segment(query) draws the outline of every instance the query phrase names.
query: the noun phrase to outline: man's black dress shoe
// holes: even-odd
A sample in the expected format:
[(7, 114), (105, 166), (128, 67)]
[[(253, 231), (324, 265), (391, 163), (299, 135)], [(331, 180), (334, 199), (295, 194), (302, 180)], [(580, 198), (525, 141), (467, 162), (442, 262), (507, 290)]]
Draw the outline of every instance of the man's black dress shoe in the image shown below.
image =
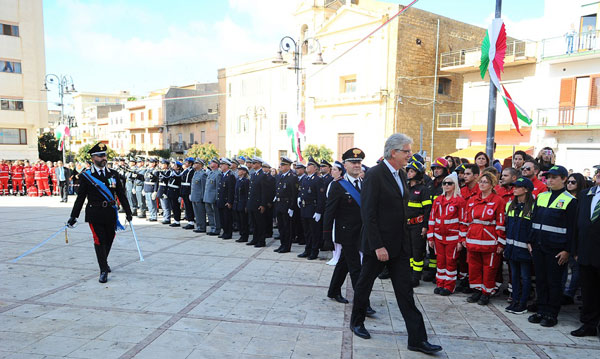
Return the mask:
[(573, 331), (572, 330), (570, 334), (576, 337), (595, 336), (597, 333), (597, 329), (592, 327), (587, 327), (584, 325), (579, 328), (579, 329)]
[(180, 223), (173, 223), (168, 226), (172, 227), (180, 227)]
[(283, 249), (282, 249), (278, 252), (281, 253), (288, 253), (292, 250), (285, 248)]
[(438, 345), (433, 345), (426, 341), (424, 341), (416, 345), (409, 345), (408, 344), (407, 349), (411, 351), (418, 351), (427, 354), (432, 354), (438, 352), (442, 350), (442, 347)]
[(169, 224), (172, 222), (164, 220), (160, 223), (167, 225), (165, 224)]
[(213, 231), (206, 233), (210, 236), (215, 236), (219, 234), (216, 232), (211, 232)]
[(230, 235), (226, 236), (222, 236), (221, 238), (224, 240), (232, 239), (232, 236)]
[(352, 330), (354, 334), (364, 339), (370, 339), (371, 337), (369, 333), (364, 326), (364, 324), (362, 324), (358, 326), (351, 326), (351, 330)]
[(308, 256), (308, 258), (306, 259), (310, 260), (314, 260), (318, 258), (318, 254), (312, 253)]
[(248, 238), (241, 237), (234, 242), (236, 242), (240, 243), (244, 242), (248, 242)]
[(100, 284), (101, 283), (105, 283), (107, 282), (107, 278), (108, 274), (107, 272), (101, 272), (99, 279)]
[(158, 220), (155, 218), (151, 218), (147, 220), (150, 222), (155, 222)]
[(246, 243), (246, 245), (250, 246), (251, 245), (255, 245), (259, 242), (253, 240), (251, 241)]
[(188, 230), (191, 229), (194, 229), (195, 226), (192, 224), (189, 223), (185, 226), (181, 228)]
[(258, 248), (263, 247), (267, 246), (266, 245), (266, 243), (261, 242), (259, 243), (254, 244), (254, 247)]
[(339, 303), (346, 304), (350, 302), (340, 294), (338, 294), (333, 296), (328, 296), (328, 298), (332, 299), (338, 302)]
[(194, 229), (193, 232), (196, 233), (203, 233), (206, 232), (199, 229)]
[(297, 257), (301, 258), (305, 258), (309, 256), (309, 253), (305, 251), (303, 252), (302, 253), (297, 255)]
[(556, 318), (549, 316), (543, 316), (545, 317), (541, 320), (540, 325), (544, 327), (551, 327), (555, 326), (558, 322)]
[(537, 313), (533, 314), (534, 315), (529, 316), (528, 321), (531, 323), (538, 324), (543, 320), (543, 316), (541, 314)]
[(273, 250), (273, 252), (281, 252), (279, 251), (283, 248), (282, 247), (278, 247), (278, 248)]
[(375, 315), (376, 313), (376, 311), (370, 306), (368, 306), (366, 310), (366, 315), (367, 317), (371, 317)]

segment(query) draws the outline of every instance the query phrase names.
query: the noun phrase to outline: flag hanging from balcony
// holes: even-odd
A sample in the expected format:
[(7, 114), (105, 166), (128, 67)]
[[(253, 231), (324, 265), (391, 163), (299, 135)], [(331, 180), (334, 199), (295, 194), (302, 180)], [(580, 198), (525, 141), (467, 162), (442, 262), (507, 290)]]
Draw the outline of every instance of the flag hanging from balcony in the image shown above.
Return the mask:
[(516, 103), (505, 88), (500, 82), (501, 78), (501, 74), (504, 70), (504, 60), (506, 52), (506, 33), (505, 26), (502, 19), (494, 19), (487, 32), (483, 40), (481, 48), (481, 52), (480, 73), (483, 80), (487, 71), (489, 73), (490, 79), (500, 93), (508, 109), (514, 124), (518, 133), (521, 134), (518, 119), (528, 124), (533, 123), (525, 110)]

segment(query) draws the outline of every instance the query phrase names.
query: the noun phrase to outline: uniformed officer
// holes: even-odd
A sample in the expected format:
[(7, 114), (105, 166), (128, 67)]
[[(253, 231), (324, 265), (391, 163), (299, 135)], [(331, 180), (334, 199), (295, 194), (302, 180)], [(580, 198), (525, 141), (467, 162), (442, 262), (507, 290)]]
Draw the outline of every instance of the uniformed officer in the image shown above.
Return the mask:
[(301, 214), (304, 233), (306, 244), (304, 252), (298, 255), (298, 257), (313, 260), (318, 258), (319, 251), (322, 245), (323, 238), (320, 229), (321, 216), (324, 211), (325, 203), (325, 189), (322, 178), (316, 174), (320, 164), (314, 158), (309, 157), (306, 170), (307, 175), (301, 182), (298, 202)]
[(565, 183), (569, 175), (567, 170), (564, 166), (555, 165), (543, 175), (547, 178), (547, 185), (550, 190), (538, 195), (532, 214), (532, 229), (531, 233), (532, 253), (536, 276), (537, 312), (529, 317), (528, 322), (537, 323), (545, 327), (551, 327), (557, 324), (557, 317), (560, 310), (562, 291), (562, 278), (568, 262), (569, 254), (574, 252), (575, 246), (575, 226), (577, 219), (576, 209), (578, 200), (566, 190)]
[(247, 208), (254, 224), (253, 239), (246, 245), (253, 245), (256, 247), (265, 247), (265, 214), (268, 194), (267, 181), (267, 177), (262, 168), (262, 159), (258, 157), (254, 157), (252, 161), (255, 171), (250, 180)]
[(167, 159), (162, 159), (160, 165), (160, 171), (158, 172), (159, 178), (157, 196), (160, 200), (161, 207), (163, 211), (163, 219), (162, 224), (171, 224), (171, 207), (170, 202), (167, 195), (168, 182), (168, 178), (170, 171), (170, 161)]
[(207, 175), (206, 183), (203, 200), (205, 204), (210, 230), (207, 234), (212, 236), (216, 236), (220, 234), (220, 226), (217, 225), (215, 214), (216, 214), (217, 209), (216, 205), (218, 188), (218, 178), (220, 175), (218, 168), (220, 163), (218, 159), (214, 158), (209, 162), (210, 170)]
[[(237, 182), (238, 176), (238, 169), (240, 165), (240, 164), (239, 160), (235, 157), (231, 160), (231, 164), (230, 169)], [(237, 211), (233, 209), (232, 212), (233, 219), (232, 224), (233, 232), (237, 232), (239, 229), (239, 221), (238, 213)]]
[(408, 232), (411, 244), (411, 255), (410, 262), (412, 269), (412, 287), (418, 286), (421, 278), (424, 265), (424, 259), (426, 247), (426, 236), (432, 203), (428, 188), (425, 186), (423, 177), (425, 169), (421, 163), (416, 161), (410, 161), (406, 169), (408, 182), (408, 205), (406, 215), (408, 228)]
[[(297, 199), (296, 200), (296, 204), (297, 210), (294, 211), (291, 224), (291, 229), (292, 243), (297, 243), (300, 245), (306, 245), (302, 223), (302, 219)], [(296, 192), (298, 193), (300, 189), (301, 182), (306, 175), (306, 168), (304, 164), (300, 161), (297, 161), (293, 163), (294, 169), (291, 170), (297, 175)]]
[(204, 192), (206, 184), (206, 180), (208, 175), (204, 168), (205, 162), (200, 158), (196, 158), (193, 165), (194, 173), (192, 179), (190, 199), (193, 208), (195, 221), (195, 228), (193, 231), (196, 233), (202, 233), (206, 232), (206, 209), (204, 201)]
[(132, 176), (134, 179), (134, 191), (138, 205), (137, 218), (145, 218), (147, 208), (145, 200), (143, 191), (144, 185), (144, 176), (146, 171), (144, 158), (138, 157), (136, 160), (136, 169)]
[(148, 221), (153, 222), (157, 221), (157, 214), (158, 210), (156, 200), (157, 196), (159, 176), (158, 175), (158, 171), (156, 168), (157, 163), (157, 159), (151, 157), (148, 161), (148, 167), (144, 174), (144, 183), (143, 192), (145, 196), (147, 207), (150, 213)]
[(86, 199), (85, 222), (88, 222), (93, 236), (95, 252), (100, 269), (99, 283), (106, 283), (108, 274), (111, 270), (107, 262), (108, 257), (114, 238), (117, 226), (121, 226), (118, 220), (118, 211), (115, 198), (118, 198), (126, 213), (126, 221), (132, 222), (132, 213), (123, 188), (116, 171), (106, 168), (107, 159), (106, 154), (107, 146), (99, 142), (88, 151), (93, 161), (92, 169), (82, 172), (77, 198), (74, 204), (70, 217), (67, 222), (71, 227), (75, 224)]
[(138, 206), (137, 199), (135, 195), (135, 186), (134, 184), (135, 178), (131, 176), (135, 173), (136, 167), (136, 162), (134, 158), (129, 158), (129, 166), (127, 167), (127, 171), (125, 175), (126, 183), (125, 191), (128, 200), (131, 205), (132, 212), (137, 214)]
[(235, 190), (236, 179), (231, 170), (231, 161), (226, 158), (221, 158), (220, 163), (220, 168), (222, 173), (222, 177), (220, 183), (217, 194), (217, 207), (219, 212), (219, 216), (223, 230), (223, 234), (218, 237), (225, 240), (232, 238), (233, 224), (233, 213), (232, 215)]
[(194, 213), (192, 203), (190, 199), (192, 179), (194, 174), (194, 169), (192, 168), (194, 164), (195, 160), (192, 156), (185, 159), (183, 166), (184, 167), (181, 178), (181, 196), (183, 200), (184, 204), (185, 214), (185, 218), (189, 223), (185, 226), (181, 228), (185, 229), (195, 229), (194, 220)]
[(237, 218), (239, 219), (239, 230), (240, 238), (235, 241), (237, 242), (248, 242), (249, 233), (248, 224), (248, 218), (247, 205), (249, 190), (249, 185), (250, 181), (248, 178), (248, 168), (241, 164), (238, 168), (238, 174), (236, 182), (233, 209), (237, 214)]
[(280, 237), (280, 245), (274, 252), (286, 253), (291, 251), (292, 241), (292, 219), (295, 211), (298, 211), (296, 200), (298, 197), (298, 179), (291, 171), (291, 167), (292, 161), (287, 157), (281, 157), (280, 168), (281, 173), (278, 176), (276, 186), (276, 192), (275, 209)]
[(262, 164), (262, 169), (265, 174), (267, 179), (266, 184), (267, 192), (266, 196), (267, 196), (266, 206), (264, 220), (265, 218), (265, 238), (273, 238), (273, 224), (275, 212), (274, 211), (274, 201), (276, 190), (276, 179), (271, 173), (271, 167), (268, 162), (264, 161)]
[(167, 177), (168, 181), (167, 188), (167, 197), (168, 197), (173, 215), (173, 222), (168, 226), (173, 227), (180, 227), (181, 213), (181, 204), (180, 200), (181, 196), (181, 180), (182, 168), (183, 164), (179, 161), (175, 161), (170, 172)]
[(323, 159), (320, 163), (320, 173), (323, 180), (323, 184), (325, 188), (328, 188), (329, 184), (333, 181), (333, 176), (331, 175), (331, 171), (332, 165), (327, 161)]

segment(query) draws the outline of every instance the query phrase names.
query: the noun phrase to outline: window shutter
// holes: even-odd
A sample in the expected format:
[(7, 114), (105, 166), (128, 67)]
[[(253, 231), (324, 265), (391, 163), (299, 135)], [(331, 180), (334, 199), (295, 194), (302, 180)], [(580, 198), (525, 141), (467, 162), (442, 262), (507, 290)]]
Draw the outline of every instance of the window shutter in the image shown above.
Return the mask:
[(575, 78), (562, 78), (561, 81), (560, 96), (559, 103), (559, 107), (573, 107), (575, 102)]
[(596, 107), (600, 106), (600, 74), (595, 74), (597, 75), (591, 75), (590, 78), (590, 90), (589, 107)]

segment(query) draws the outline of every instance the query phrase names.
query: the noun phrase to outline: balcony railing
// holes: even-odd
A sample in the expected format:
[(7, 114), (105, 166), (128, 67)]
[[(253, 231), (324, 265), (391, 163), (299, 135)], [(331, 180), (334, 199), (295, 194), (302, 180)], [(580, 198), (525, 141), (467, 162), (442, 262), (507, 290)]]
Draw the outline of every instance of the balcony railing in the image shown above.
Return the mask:
[(575, 56), (600, 50), (600, 43), (598, 38), (600, 37), (600, 30), (593, 30), (595, 31), (583, 32), (576, 32), (568, 33), (562, 36), (544, 39), (541, 42), (541, 57), (544, 58), (559, 56)]
[[(465, 49), (444, 53), (441, 56), (441, 63), (440, 68), (460, 66), (479, 66), (481, 55), (481, 48), (477, 48)], [(508, 41), (507, 46), (506, 57), (512, 56), (512, 57), (516, 58), (528, 56), (535, 56), (535, 50), (528, 50), (528, 43), (520, 40), (515, 40), (513, 41)], [(533, 46), (529, 46), (529, 48), (534, 48)]]
[(572, 129), (594, 127), (600, 127), (600, 106), (589, 107), (587, 106), (547, 108), (537, 110), (537, 121), (538, 127), (562, 127), (566, 129), (570, 128)]
[(438, 130), (458, 129), (462, 128), (462, 113), (439, 113), (437, 116), (437, 126)]

